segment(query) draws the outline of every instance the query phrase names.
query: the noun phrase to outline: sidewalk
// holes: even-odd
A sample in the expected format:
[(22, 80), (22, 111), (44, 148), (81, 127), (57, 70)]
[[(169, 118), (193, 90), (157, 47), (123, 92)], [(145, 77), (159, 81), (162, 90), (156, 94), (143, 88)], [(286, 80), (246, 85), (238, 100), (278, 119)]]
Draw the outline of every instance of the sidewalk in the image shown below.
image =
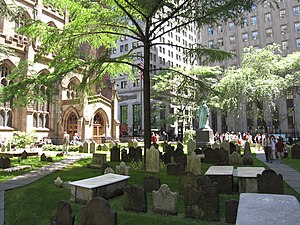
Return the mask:
[(268, 166), (269, 168), (273, 170), (278, 174), (282, 174), (283, 178), (283, 180), (297, 192), (300, 194), (300, 172), (297, 171), (288, 166), (283, 163), (279, 163), (279, 162), (275, 160), (273, 163), (266, 162), (265, 157), (265, 155), (263, 151), (255, 151), (257, 159), (258, 159)]
[(8, 190), (20, 187), (31, 183), (41, 178), (65, 167), (85, 157), (84, 155), (79, 154), (75, 154), (73, 155), (69, 155), (64, 159), (60, 161), (41, 168), (23, 175), (18, 176), (10, 180), (0, 183), (0, 225), (4, 225), (4, 199), (5, 191)]

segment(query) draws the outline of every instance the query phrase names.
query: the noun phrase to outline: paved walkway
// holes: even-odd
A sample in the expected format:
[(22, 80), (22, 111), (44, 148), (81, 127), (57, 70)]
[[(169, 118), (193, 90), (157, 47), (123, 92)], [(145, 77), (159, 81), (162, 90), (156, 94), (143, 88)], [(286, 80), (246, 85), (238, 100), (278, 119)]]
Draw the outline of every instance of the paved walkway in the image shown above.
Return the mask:
[(30, 172), (23, 175), (18, 176), (10, 180), (3, 182), (0, 183), (0, 225), (4, 225), (4, 194), (6, 190), (8, 190), (20, 187), (31, 183), (41, 178), (65, 167), (77, 161), (82, 158), (87, 157), (81, 154), (75, 154), (73, 155), (67, 156), (66, 159), (60, 161)]
[(272, 163), (270, 163), (266, 162), (265, 157), (265, 153), (264, 155), (263, 151), (257, 152), (256, 150), (256, 155), (258, 159), (268, 166), (269, 168), (273, 170), (278, 174), (282, 174), (283, 178), (283, 180), (297, 192), (300, 194), (300, 172), (297, 171), (288, 166), (283, 163), (280, 163), (280, 162), (276, 160)]

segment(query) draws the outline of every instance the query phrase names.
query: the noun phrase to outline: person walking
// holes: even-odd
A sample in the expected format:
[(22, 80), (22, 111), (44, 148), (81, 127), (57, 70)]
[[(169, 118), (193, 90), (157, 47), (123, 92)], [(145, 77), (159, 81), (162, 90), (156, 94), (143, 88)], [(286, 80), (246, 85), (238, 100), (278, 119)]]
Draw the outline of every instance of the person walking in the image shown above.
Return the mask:
[(266, 162), (268, 162), (272, 163), (271, 152), (272, 154), (271, 147), (271, 141), (267, 133), (263, 136), (262, 140), (262, 144), (264, 149), (265, 154)]
[(284, 147), (283, 139), (284, 138), (280, 137), (279, 136), (278, 141), (275, 146), (276, 148), (277, 156), (279, 160), (280, 164), (281, 163), (282, 153), (283, 155)]
[(70, 137), (68, 133), (66, 132), (68, 131), (64, 131), (63, 140), (62, 139), (63, 149), (63, 154), (67, 154), (66, 155), (68, 154), (68, 150), (70, 142)]
[(274, 135), (271, 135), (270, 139), (271, 141), (271, 151), (272, 153), (271, 154), (273, 162), (276, 158), (276, 137), (275, 139)]

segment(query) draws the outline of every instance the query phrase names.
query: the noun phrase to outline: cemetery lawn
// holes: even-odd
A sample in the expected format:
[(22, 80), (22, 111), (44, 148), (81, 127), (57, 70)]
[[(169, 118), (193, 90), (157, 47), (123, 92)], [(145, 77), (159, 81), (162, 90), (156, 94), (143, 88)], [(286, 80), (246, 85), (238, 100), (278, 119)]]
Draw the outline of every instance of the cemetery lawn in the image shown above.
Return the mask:
[(46, 166), (53, 163), (61, 160), (65, 158), (61, 157), (52, 157), (53, 161), (54, 162), (45, 162), (40, 160), (40, 156), (32, 156), (25, 159), (21, 159), (18, 157), (11, 158), (11, 165), (12, 167), (19, 166), (31, 166), (30, 168), (18, 171), (12, 172), (4, 172), (1, 168), (0, 171), (0, 182), (2, 182), (11, 179), (15, 177), (29, 172), (30, 171), (38, 169), (38, 168)]
[[(70, 189), (60, 188), (56, 187), (53, 182), (58, 176), (64, 181), (73, 181), (101, 175), (98, 169), (93, 169), (88, 167), (92, 160), (91, 157), (80, 161), (62, 170), (49, 175), (35, 182), (17, 189), (11, 190), (5, 192), (5, 225), (49, 225), (51, 215), (60, 200), (69, 200), (72, 206), (73, 214), (75, 217), (75, 225), (81, 225), (81, 210), (84, 205), (70, 201), (71, 194)], [(220, 222), (211, 222), (187, 218), (184, 217), (184, 200), (182, 195), (179, 195), (178, 202), (178, 207), (179, 211), (177, 216), (169, 216), (157, 214), (152, 211), (153, 205), (152, 196), (149, 192), (147, 195), (148, 209), (148, 213), (139, 213), (123, 210), (123, 196), (119, 196), (109, 200), (110, 205), (117, 213), (117, 225), (172, 225), (176, 224), (185, 225), (225, 225), (225, 201), (233, 199), (238, 200), (239, 194), (220, 194)], [(178, 192), (178, 177), (171, 176), (167, 176), (165, 167), (161, 163), (161, 170), (160, 174), (147, 173), (143, 171), (141, 163), (127, 163), (130, 167), (130, 175), (129, 184), (136, 184), (143, 187), (143, 178), (150, 175), (161, 178), (161, 184), (168, 184), (172, 192)], [(210, 164), (202, 163), (202, 175), (209, 168)], [(258, 160), (254, 156), (254, 166), (266, 166)], [(288, 186), (284, 186), (286, 194), (296, 194)], [(108, 162), (114, 170), (119, 163), (114, 163)]]

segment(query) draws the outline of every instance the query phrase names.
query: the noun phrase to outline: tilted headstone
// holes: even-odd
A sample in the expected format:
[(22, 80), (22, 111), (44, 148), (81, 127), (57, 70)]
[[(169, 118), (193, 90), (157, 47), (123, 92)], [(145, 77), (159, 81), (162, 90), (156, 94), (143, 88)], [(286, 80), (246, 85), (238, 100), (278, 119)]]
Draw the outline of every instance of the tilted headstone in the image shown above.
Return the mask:
[(125, 163), (123, 162), (122, 162), (118, 165), (120, 166), (116, 166), (116, 174), (125, 175), (129, 175), (129, 168), (131, 167), (127, 167)]
[(104, 174), (114, 173), (114, 171), (111, 167), (107, 167), (104, 171)]
[(55, 186), (60, 187), (60, 188), (63, 187), (63, 183), (64, 183), (62, 179), (59, 177), (57, 177), (54, 181)]
[(220, 148), (224, 148), (226, 151), (230, 152), (230, 144), (226, 141), (224, 141), (220, 143)]
[(86, 141), (83, 143), (83, 152), (86, 153), (90, 153), (90, 143)]
[(228, 165), (228, 151), (227, 151), (221, 147), (220, 149), (215, 149), (216, 157), (216, 165)]
[(235, 224), (236, 222), (238, 206), (239, 202), (236, 200), (229, 200), (231, 201), (226, 201), (225, 204), (225, 221), (226, 223), (230, 223)]
[(248, 156), (252, 156), (251, 152), (251, 148), (249, 143), (247, 140), (244, 145), (244, 152), (243, 157)]
[(257, 181), (258, 193), (275, 194), (284, 194), (283, 180), (283, 176), (281, 174), (277, 174), (274, 170), (268, 169), (267, 169), (262, 172), (262, 174), (257, 174)]
[(113, 210), (112, 209), (109, 204), (105, 199), (101, 197), (97, 197), (89, 201), (87, 205), (82, 210), (82, 220), (81, 225), (117, 225), (117, 213)]
[(185, 168), (184, 164), (176, 163), (170, 163), (168, 164), (167, 165), (167, 175), (170, 176), (181, 176), (179, 175), (184, 174), (185, 170)]
[(187, 148), (188, 154), (191, 154), (196, 148), (196, 143), (193, 139), (189, 139), (188, 143), (187, 144)]
[(146, 192), (143, 187), (139, 187), (136, 185), (128, 185), (123, 188), (124, 194), (124, 210), (130, 210), (140, 212), (147, 212), (147, 197)]
[(218, 149), (220, 148), (220, 144), (216, 142), (212, 144), (211, 147), (213, 149), (219, 148)]
[(185, 206), (185, 217), (200, 219), (211, 221), (220, 221), (219, 206), (219, 195), (218, 191), (217, 184), (211, 181), (208, 176), (202, 175), (198, 175), (191, 184), (191, 189), (185, 192), (184, 198)]
[(158, 149), (155, 149), (152, 145), (149, 150), (148, 148), (146, 151), (146, 171), (148, 172), (159, 173), (160, 162), (159, 159), (159, 153)]
[(120, 148), (116, 147), (118, 146), (113, 146), (115, 147), (111, 148), (110, 153), (110, 161), (113, 162), (120, 162)]
[(178, 211), (178, 203), (177, 205), (178, 199), (178, 195), (176, 192), (172, 193), (167, 184), (162, 184), (158, 191), (153, 191), (153, 200), (154, 212), (160, 213), (167, 214), (177, 215)]
[(93, 157), (91, 167), (94, 168), (100, 168), (106, 161), (106, 154), (97, 153), (93, 153)]
[(127, 149), (122, 149), (121, 152), (121, 161), (124, 162), (129, 162), (129, 156), (127, 152)]
[(200, 175), (201, 173), (201, 159), (198, 157), (197, 156), (195, 152), (192, 152), (190, 156), (187, 156), (187, 171), (191, 172), (196, 175)]
[(0, 168), (3, 169), (10, 168), (11, 166), (11, 160), (9, 158), (5, 157), (0, 157)]
[(300, 159), (300, 144), (295, 144), (291, 149), (291, 155), (292, 159)]
[(214, 150), (210, 148), (206, 148), (203, 153), (204, 153), (205, 157), (203, 160), (203, 162), (208, 163), (210, 163), (215, 164), (217, 160), (216, 157), (216, 151), (220, 150), (218, 149), (216, 149)]
[(148, 177), (144, 177), (144, 188), (146, 192), (152, 192), (153, 190), (157, 191), (160, 187), (161, 183), (159, 178), (152, 176), (146, 176)]
[(45, 161), (46, 163), (47, 160), (47, 158), (44, 152), (40, 157), (40, 161)]
[(243, 165), (249, 165), (253, 166), (253, 159), (252, 155), (247, 155), (249, 156), (243, 156)]
[(229, 164), (235, 166), (241, 166), (242, 164), (242, 159), (241, 155), (237, 152), (233, 152), (233, 153), (229, 155)]
[(54, 212), (52, 213), (51, 218), (51, 225), (74, 225), (75, 218), (76, 217), (72, 215), (72, 211), (70, 203), (68, 203), (68, 202), (63, 200), (59, 202)]
[(90, 144), (90, 153), (95, 153), (96, 151), (96, 146), (97, 148), (96, 143), (95, 140), (94, 142), (93, 140)]

